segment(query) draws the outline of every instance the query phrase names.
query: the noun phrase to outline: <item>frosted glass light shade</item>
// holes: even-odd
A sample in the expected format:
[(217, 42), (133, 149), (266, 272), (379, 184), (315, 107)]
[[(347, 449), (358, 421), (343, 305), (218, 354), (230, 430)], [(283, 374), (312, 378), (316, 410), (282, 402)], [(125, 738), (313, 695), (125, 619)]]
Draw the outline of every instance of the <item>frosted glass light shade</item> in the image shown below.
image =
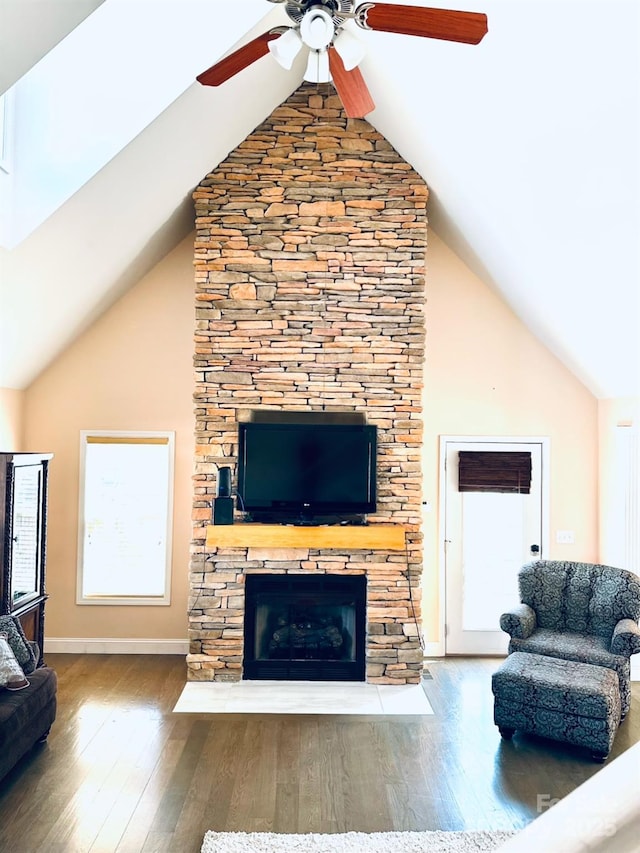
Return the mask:
[(327, 50), (318, 51), (310, 50), (306, 69), (304, 75), (304, 80), (309, 82), (322, 83), (330, 82), (332, 78), (330, 73), (328, 55)]
[(346, 30), (342, 30), (334, 40), (334, 46), (340, 56), (347, 71), (351, 70), (357, 66), (364, 57), (366, 51), (365, 47), (359, 39)]
[(300, 25), (300, 35), (304, 43), (311, 48), (316, 50), (320, 50), (328, 47), (334, 37), (335, 27), (331, 15), (323, 9), (317, 8), (311, 8), (305, 15)]
[(268, 43), (268, 49), (280, 65), (287, 70), (291, 69), (294, 61), (302, 46), (302, 41), (295, 29), (290, 28), (278, 38), (273, 40)]

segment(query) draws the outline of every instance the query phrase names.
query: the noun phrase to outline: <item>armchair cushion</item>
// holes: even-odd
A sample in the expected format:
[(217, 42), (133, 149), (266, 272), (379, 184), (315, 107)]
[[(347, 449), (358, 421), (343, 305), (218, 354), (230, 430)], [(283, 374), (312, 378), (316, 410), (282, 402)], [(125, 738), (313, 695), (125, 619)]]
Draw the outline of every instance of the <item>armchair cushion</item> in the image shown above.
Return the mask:
[(615, 655), (619, 655), (627, 657), (640, 652), (640, 628), (637, 623), (630, 619), (622, 619), (617, 624), (614, 630), (611, 646), (611, 652)]
[(501, 615), (500, 620), (500, 628), (511, 636), (520, 639), (526, 639), (533, 633), (536, 628), (537, 623), (535, 611), (525, 603), (514, 607), (509, 611)]
[[(559, 632), (548, 629), (539, 628), (529, 637), (524, 639), (512, 638), (509, 648), (510, 651), (525, 651), (548, 656), (592, 664), (617, 669), (617, 655), (612, 654), (609, 649), (609, 644), (601, 638), (594, 635), (570, 632)], [(622, 662), (626, 659), (621, 657)]]

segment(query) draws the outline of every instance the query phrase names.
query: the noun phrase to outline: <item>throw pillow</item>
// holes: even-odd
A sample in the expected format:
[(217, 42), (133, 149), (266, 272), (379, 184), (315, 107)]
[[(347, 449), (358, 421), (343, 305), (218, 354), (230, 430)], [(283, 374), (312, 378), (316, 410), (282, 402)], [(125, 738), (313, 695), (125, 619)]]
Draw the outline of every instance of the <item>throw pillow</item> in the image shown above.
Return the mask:
[(27, 674), (31, 673), (36, 668), (37, 660), (34, 652), (25, 635), (19, 620), (16, 617), (9, 615), (0, 616), (0, 633), (6, 633), (8, 637), (8, 642), (16, 659), (23, 671)]
[(22, 669), (18, 663), (9, 644), (5, 634), (0, 633), (0, 687), (5, 687), (9, 690), (19, 690), (29, 686), (29, 682), (26, 678)]

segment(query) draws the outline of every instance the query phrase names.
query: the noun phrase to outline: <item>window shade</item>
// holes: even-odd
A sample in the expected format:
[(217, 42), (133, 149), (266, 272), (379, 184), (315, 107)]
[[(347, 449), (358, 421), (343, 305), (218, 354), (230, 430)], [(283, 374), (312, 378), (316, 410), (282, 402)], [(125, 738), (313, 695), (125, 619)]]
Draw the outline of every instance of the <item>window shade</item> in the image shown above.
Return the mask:
[(79, 526), (80, 537), (77, 599), (78, 604), (103, 604), (170, 605), (174, 437), (173, 432), (81, 431)]
[(493, 492), (530, 494), (532, 462), (530, 452), (466, 451), (459, 451), (459, 492)]

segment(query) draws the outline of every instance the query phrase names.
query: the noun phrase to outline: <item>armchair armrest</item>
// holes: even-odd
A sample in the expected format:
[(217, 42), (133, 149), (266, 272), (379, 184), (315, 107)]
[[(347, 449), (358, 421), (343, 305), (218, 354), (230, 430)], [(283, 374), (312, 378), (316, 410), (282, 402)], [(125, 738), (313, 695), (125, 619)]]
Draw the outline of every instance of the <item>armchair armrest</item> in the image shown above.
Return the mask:
[(502, 614), (500, 618), (500, 628), (507, 633), (513, 638), (522, 639), (528, 638), (536, 628), (537, 622), (535, 611), (526, 604), (520, 604), (513, 608), (512, 610)]
[(632, 655), (640, 652), (640, 628), (634, 620), (629, 618), (620, 620), (615, 626), (610, 649), (611, 653), (625, 657), (629, 657)]

